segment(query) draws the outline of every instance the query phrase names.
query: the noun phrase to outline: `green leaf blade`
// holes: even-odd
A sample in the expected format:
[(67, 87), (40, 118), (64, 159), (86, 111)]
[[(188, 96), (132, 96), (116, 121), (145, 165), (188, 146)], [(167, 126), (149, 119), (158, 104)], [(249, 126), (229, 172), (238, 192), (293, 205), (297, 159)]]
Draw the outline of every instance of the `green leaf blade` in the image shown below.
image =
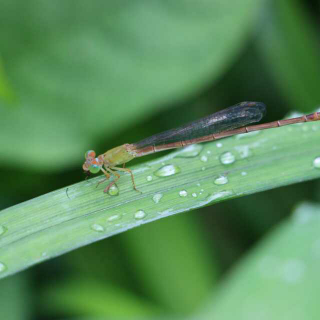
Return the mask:
[(215, 318), (224, 320), (234, 319), (234, 310), (240, 310), (237, 319), (244, 320), (249, 318), (272, 319), (278, 320), (288, 318), (295, 320), (317, 318), (319, 313), (318, 294), (319, 290), (320, 244), (319, 234), (320, 222), (320, 205), (311, 203), (302, 203), (296, 209), (292, 217), (275, 228), (235, 269), (221, 286), (219, 294), (214, 297), (214, 303), (211, 298), (208, 307), (202, 315), (193, 318), (202, 320)]
[[(1, 277), (14, 273), (27, 267), (85, 245), (141, 225), (170, 215), (195, 209), (221, 201), (320, 177), (320, 169), (315, 159), (320, 157), (319, 143), (320, 135), (320, 123), (306, 123), (262, 131), (258, 133), (232, 137), (216, 142), (192, 146), (169, 154), (154, 161), (133, 167), (136, 183), (142, 194), (133, 191), (130, 175), (123, 175), (118, 184), (120, 191), (119, 196), (109, 196), (103, 192), (104, 186), (95, 187), (100, 177), (70, 186), (7, 209), (0, 212), (0, 223), (7, 231), (0, 236), (0, 261), (6, 268), (0, 273)], [(166, 165), (174, 165), (181, 169), (177, 174), (160, 177), (154, 174)], [(158, 202), (154, 198), (157, 193), (163, 195)]]

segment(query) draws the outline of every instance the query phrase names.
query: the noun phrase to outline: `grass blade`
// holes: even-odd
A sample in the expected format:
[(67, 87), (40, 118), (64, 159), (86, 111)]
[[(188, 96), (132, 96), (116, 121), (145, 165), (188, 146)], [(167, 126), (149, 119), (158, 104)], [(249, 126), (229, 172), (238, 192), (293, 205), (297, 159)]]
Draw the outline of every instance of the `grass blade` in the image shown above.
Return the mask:
[(112, 196), (102, 192), (104, 185), (96, 187), (99, 177), (64, 188), (4, 210), (0, 212), (0, 277), (4, 277), (35, 264), (77, 248), (163, 217), (205, 206), (217, 202), (290, 184), (320, 177), (320, 123), (303, 123), (229, 138), (215, 142), (192, 146), (169, 154), (156, 160), (133, 167), (136, 183), (142, 194), (133, 191), (130, 177), (126, 175), (122, 176), (118, 185), (120, 190), (119, 195)]

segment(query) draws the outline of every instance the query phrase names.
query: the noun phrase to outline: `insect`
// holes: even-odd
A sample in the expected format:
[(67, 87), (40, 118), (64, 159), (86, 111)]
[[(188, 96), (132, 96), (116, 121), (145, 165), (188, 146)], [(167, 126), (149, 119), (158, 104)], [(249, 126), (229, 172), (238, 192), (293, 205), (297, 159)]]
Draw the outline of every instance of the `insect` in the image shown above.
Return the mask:
[(212, 141), (234, 135), (255, 131), (279, 127), (291, 124), (305, 122), (320, 120), (320, 112), (316, 112), (306, 115), (300, 117), (276, 121), (263, 124), (248, 126), (247, 125), (260, 121), (266, 112), (266, 106), (261, 102), (242, 102), (235, 105), (174, 129), (159, 133), (133, 144), (124, 144), (114, 148), (96, 157), (95, 151), (89, 150), (85, 155), (85, 162), (83, 165), (83, 171), (95, 174), (102, 171), (106, 178), (103, 182), (109, 179), (112, 174), (116, 178), (104, 189), (104, 193), (108, 191), (112, 185), (116, 183), (120, 177), (118, 171), (130, 173), (133, 187), (137, 191), (132, 171), (124, 166), (128, 162), (137, 157), (141, 157), (149, 154), (165, 150), (178, 148), (197, 143)]

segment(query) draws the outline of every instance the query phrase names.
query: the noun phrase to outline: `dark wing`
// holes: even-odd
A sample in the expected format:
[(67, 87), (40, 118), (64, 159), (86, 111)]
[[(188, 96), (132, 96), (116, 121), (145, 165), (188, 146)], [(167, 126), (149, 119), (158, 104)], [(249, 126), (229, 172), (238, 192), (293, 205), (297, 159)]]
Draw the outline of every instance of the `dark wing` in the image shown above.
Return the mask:
[(157, 134), (133, 144), (138, 150), (150, 146), (157, 146), (176, 142), (180, 141), (189, 140), (208, 135), (238, 128), (260, 121), (266, 112), (266, 106), (260, 102), (243, 102), (233, 106), (192, 122), (170, 130)]

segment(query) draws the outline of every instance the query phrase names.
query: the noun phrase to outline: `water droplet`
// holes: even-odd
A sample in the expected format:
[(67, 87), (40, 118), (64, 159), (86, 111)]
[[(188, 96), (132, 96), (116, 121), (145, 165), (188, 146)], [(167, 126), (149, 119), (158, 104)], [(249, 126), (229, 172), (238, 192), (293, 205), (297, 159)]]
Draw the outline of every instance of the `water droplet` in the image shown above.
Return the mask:
[(206, 170), (206, 167), (202, 167), (201, 169), (202, 171)]
[(217, 148), (221, 148), (223, 145), (223, 144), (219, 142), (217, 143), (216, 144)]
[(196, 198), (197, 196), (197, 194), (196, 193), (192, 193), (192, 197)]
[(247, 174), (248, 173), (244, 171), (242, 172), (241, 173), (242, 176), (246, 176)]
[(163, 196), (161, 193), (158, 193), (153, 196), (153, 200), (156, 204), (160, 202), (160, 201)]
[(242, 139), (249, 138), (253, 136), (255, 136), (259, 134), (260, 134), (261, 130), (257, 130), (259, 131), (254, 131), (246, 133), (236, 135), (235, 137), (237, 140)]
[(207, 162), (208, 160), (207, 156), (203, 155), (203, 157), (202, 155), (200, 160), (203, 162)]
[(154, 174), (159, 177), (164, 177), (174, 175), (180, 172), (181, 170), (178, 166), (169, 164), (171, 165), (166, 165), (158, 169)]
[(6, 265), (0, 262), (0, 273), (5, 271), (7, 269)]
[(241, 158), (245, 158), (249, 156), (250, 154), (250, 150), (248, 145), (244, 145), (240, 146), (235, 146), (235, 148), (238, 152)]
[(6, 234), (7, 228), (6, 227), (0, 225), (0, 236), (4, 234), (5, 232)]
[(153, 180), (152, 176), (148, 175), (150, 176), (147, 176), (146, 180), (150, 182), (151, 181)]
[(146, 214), (143, 210), (139, 210), (134, 214), (134, 218), (138, 220), (143, 219), (146, 215)]
[(313, 131), (316, 131), (320, 128), (316, 125), (313, 125), (312, 128)]
[(179, 195), (182, 197), (186, 197), (188, 194), (186, 190), (183, 190), (179, 192)]
[(209, 150), (208, 149), (207, 154), (211, 154), (211, 151)]
[(200, 187), (201, 184), (199, 183), (195, 184)]
[(199, 190), (202, 192), (204, 192), (204, 189)]
[(47, 255), (47, 252), (42, 252), (41, 256), (44, 257), (48, 256)]
[(318, 157), (314, 159), (313, 164), (315, 168), (320, 168), (320, 157)]
[(195, 157), (198, 156), (203, 148), (203, 146), (199, 144), (194, 144), (183, 148), (182, 150), (177, 153), (176, 157), (183, 158)]
[(220, 156), (220, 160), (222, 164), (226, 165), (231, 164), (235, 162), (235, 156), (230, 152), (226, 152), (224, 153)]
[(118, 215), (113, 215), (108, 218), (107, 221), (110, 222), (118, 220), (122, 217), (121, 216), (117, 214)]
[(102, 232), (104, 231), (104, 227), (99, 224), (93, 224), (92, 226), (91, 224), (91, 229), (98, 232)]
[(232, 191), (220, 191), (222, 192), (215, 193), (211, 195), (208, 196), (206, 200), (206, 204), (210, 204), (209, 203), (218, 199), (224, 198), (228, 196), (231, 196), (232, 195)]
[(228, 180), (226, 176), (220, 176), (214, 180), (214, 183), (217, 185), (223, 185), (228, 183)]
[(108, 193), (109, 195), (114, 196), (118, 195), (119, 193), (119, 188), (114, 184), (109, 188)]
[(168, 216), (172, 214), (174, 210), (172, 209), (168, 209), (161, 212), (158, 212), (159, 215)]

